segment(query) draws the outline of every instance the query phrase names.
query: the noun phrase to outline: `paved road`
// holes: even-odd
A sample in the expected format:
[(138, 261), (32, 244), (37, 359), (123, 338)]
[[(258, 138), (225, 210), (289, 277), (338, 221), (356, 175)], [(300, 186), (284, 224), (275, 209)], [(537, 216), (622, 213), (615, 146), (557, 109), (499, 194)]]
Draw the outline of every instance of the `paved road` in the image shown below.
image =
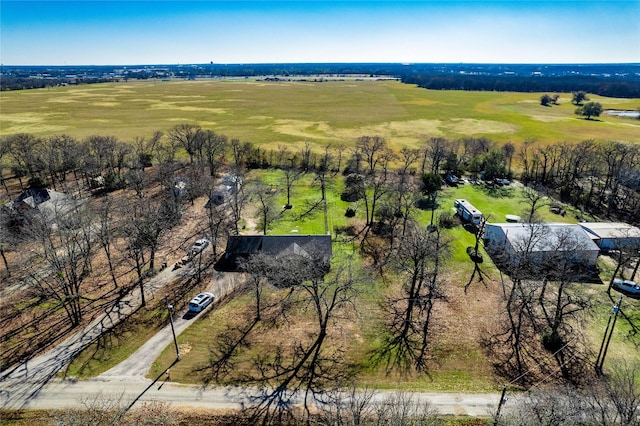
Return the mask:
[[(235, 388), (204, 388), (200, 386), (166, 383), (161, 380), (155, 382), (149, 379), (133, 377), (127, 380), (106, 380), (96, 379), (84, 381), (77, 381), (53, 379), (36, 396), (28, 401), (24, 408), (37, 409), (58, 409), (76, 407), (83, 407), (82, 402), (88, 400), (99, 394), (104, 397), (122, 398), (124, 404), (158, 400), (169, 403), (174, 407), (198, 407), (210, 409), (230, 409), (242, 407), (244, 399)], [(500, 397), (500, 393), (478, 394), (452, 393), (412, 393), (412, 401), (428, 402), (442, 414), (478, 416), (489, 416), (495, 412)], [(391, 392), (377, 392), (373, 398), (373, 404), (382, 404)]]

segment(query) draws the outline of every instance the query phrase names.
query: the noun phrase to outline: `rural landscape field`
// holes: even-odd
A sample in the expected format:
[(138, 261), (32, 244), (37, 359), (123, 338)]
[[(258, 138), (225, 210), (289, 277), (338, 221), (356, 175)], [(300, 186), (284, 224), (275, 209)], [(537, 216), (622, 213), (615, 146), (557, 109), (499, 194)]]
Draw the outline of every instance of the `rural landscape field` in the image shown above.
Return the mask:
[[(364, 135), (380, 135), (395, 147), (407, 146), (417, 148), (424, 137), (442, 137), (457, 139), (465, 136), (486, 137), (498, 143), (513, 142), (517, 144), (531, 138), (545, 144), (553, 142), (578, 142), (589, 139), (617, 140), (636, 143), (640, 142), (639, 121), (602, 114), (597, 120), (585, 120), (575, 115), (571, 94), (561, 94), (557, 105), (545, 107), (540, 105), (540, 93), (445, 91), (431, 91), (393, 81), (273, 82), (272, 81), (150, 81), (63, 87), (2, 93), (1, 134), (31, 133), (40, 137), (63, 133), (80, 139), (95, 134), (114, 136), (125, 141), (138, 137), (148, 137), (155, 131), (167, 131), (176, 124), (189, 122), (243, 141), (250, 141), (266, 148), (275, 148), (280, 142), (297, 146), (307, 141), (318, 147), (329, 145), (352, 146), (357, 138)], [(591, 96), (592, 100), (601, 103), (604, 109), (636, 110), (640, 103), (638, 99), (603, 98)]]
[[(63, 381), (113, 380), (112, 371), (176, 318), (190, 326), (157, 348), (158, 356), (135, 375), (144, 376), (161, 389), (162, 381), (201, 386), (243, 386), (259, 389), (257, 413), (262, 416), (307, 399), (326, 390), (499, 393), (505, 385), (514, 396), (542, 390), (589, 389), (591, 381), (624, 373), (637, 411), (640, 394), (640, 300), (625, 294), (621, 316), (611, 329), (612, 307), (620, 295), (610, 286), (614, 278), (637, 279), (637, 248), (600, 254), (588, 276), (575, 274), (575, 263), (551, 271), (504, 269), (501, 258), (484, 250), (483, 226), (516, 217), (540, 226), (536, 238), (544, 238), (546, 223), (627, 222), (637, 225), (640, 120), (604, 114), (589, 119), (576, 115), (571, 93), (561, 93), (556, 104), (541, 106), (541, 93), (428, 90), (390, 80), (278, 81), (247, 79), (179, 81), (133, 81), (1, 92), (0, 136), (5, 147), (26, 140), (43, 147), (63, 134), (82, 148), (79, 161), (65, 170), (33, 169), (21, 163), (26, 151), (3, 151), (3, 204), (9, 204), (35, 181), (74, 195), (90, 211), (68, 231), (85, 230), (65, 250), (88, 244), (85, 254), (58, 271), (62, 239), (45, 239), (57, 230), (30, 229), (19, 237), (3, 235), (2, 311), (11, 324), (2, 341), (2, 371), (27, 371), (27, 361), (61, 343), (65, 337), (107, 314), (110, 328), (68, 358), (63, 370), (51, 374)], [(331, 235), (331, 265), (320, 274), (298, 245), (291, 260), (243, 264), (242, 273), (219, 269), (227, 242), (235, 236)], [(204, 148), (190, 149), (181, 133), (217, 136), (221, 146), (207, 158)], [(640, 100), (588, 96), (607, 110), (637, 111)], [(487, 220), (473, 226), (455, 214), (459, 199), (469, 200)], [(189, 315), (189, 301), (203, 291), (215, 292), (216, 301), (205, 312)], [(48, 279), (64, 282), (73, 273), (79, 276), (75, 293), (62, 296), (43, 283)], [(90, 161), (107, 138), (122, 160)], [(591, 399), (613, 394), (613, 379), (593, 384)], [(228, 192), (217, 207), (211, 201), (226, 177)], [(611, 330), (605, 365), (596, 367), (604, 347), (603, 333)], [(207, 237), (207, 247), (194, 254), (193, 242)], [(504, 424), (518, 424), (514, 412), (505, 414)], [(69, 315), (68, 303), (75, 303), (82, 316)], [(498, 162), (501, 170), (489, 176), (491, 161)], [(103, 182), (107, 176), (118, 184), (107, 189)], [(442, 159), (435, 156), (436, 144), (442, 144)], [(494, 412), (476, 415), (486, 421)], [(590, 159), (574, 160), (587, 152)], [(42, 147), (42, 158), (52, 155)]]

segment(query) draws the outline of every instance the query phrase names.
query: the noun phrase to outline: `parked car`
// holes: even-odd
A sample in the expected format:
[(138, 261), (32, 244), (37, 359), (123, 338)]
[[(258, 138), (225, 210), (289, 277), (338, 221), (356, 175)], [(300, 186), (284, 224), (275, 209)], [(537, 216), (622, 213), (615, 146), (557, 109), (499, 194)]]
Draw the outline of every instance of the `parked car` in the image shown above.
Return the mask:
[(623, 292), (631, 294), (640, 295), (640, 285), (636, 284), (634, 281), (618, 279), (613, 279), (613, 286), (614, 288)]
[(201, 238), (203, 239), (199, 239), (191, 246), (190, 251), (194, 255), (199, 253), (205, 249), (210, 244), (210, 240), (206, 238)]
[(454, 175), (449, 173), (445, 177), (446, 183), (452, 186), (455, 186), (459, 184), (464, 184), (464, 180), (463, 182), (461, 179)]
[(208, 292), (204, 292), (199, 294), (192, 299), (189, 303), (188, 307), (189, 311), (194, 312), (200, 312), (213, 302), (214, 298), (215, 298), (213, 294)]

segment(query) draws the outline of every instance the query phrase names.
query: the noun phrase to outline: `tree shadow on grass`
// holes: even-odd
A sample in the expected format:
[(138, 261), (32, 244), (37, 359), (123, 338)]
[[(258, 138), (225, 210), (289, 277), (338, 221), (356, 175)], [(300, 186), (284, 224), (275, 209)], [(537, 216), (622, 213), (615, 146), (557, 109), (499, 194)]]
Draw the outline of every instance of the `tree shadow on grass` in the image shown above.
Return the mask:
[(486, 195), (495, 198), (513, 198), (515, 190), (512, 186), (504, 186), (493, 184), (487, 184), (479, 186), (480, 190)]

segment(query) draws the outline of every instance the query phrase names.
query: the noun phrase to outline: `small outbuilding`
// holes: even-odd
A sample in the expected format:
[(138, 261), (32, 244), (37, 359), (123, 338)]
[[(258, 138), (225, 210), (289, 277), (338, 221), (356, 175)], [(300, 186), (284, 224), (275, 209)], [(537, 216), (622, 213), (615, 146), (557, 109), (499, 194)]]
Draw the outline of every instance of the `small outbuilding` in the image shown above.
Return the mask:
[(579, 224), (598, 246), (602, 250), (640, 249), (640, 229), (634, 226), (625, 223), (615, 222), (583, 222)]
[(216, 265), (216, 269), (228, 271), (242, 271), (242, 264), (253, 255), (263, 254), (285, 261), (287, 256), (294, 255), (302, 256), (319, 263), (329, 264), (332, 254), (331, 235), (242, 235), (238, 236), (229, 236), (225, 252)]
[(568, 262), (588, 268), (595, 268), (599, 252), (598, 247), (579, 225), (555, 223), (496, 223), (498, 224), (486, 224), (483, 235), (486, 250), (500, 263), (516, 266), (525, 262), (533, 266), (552, 268), (560, 262)]

